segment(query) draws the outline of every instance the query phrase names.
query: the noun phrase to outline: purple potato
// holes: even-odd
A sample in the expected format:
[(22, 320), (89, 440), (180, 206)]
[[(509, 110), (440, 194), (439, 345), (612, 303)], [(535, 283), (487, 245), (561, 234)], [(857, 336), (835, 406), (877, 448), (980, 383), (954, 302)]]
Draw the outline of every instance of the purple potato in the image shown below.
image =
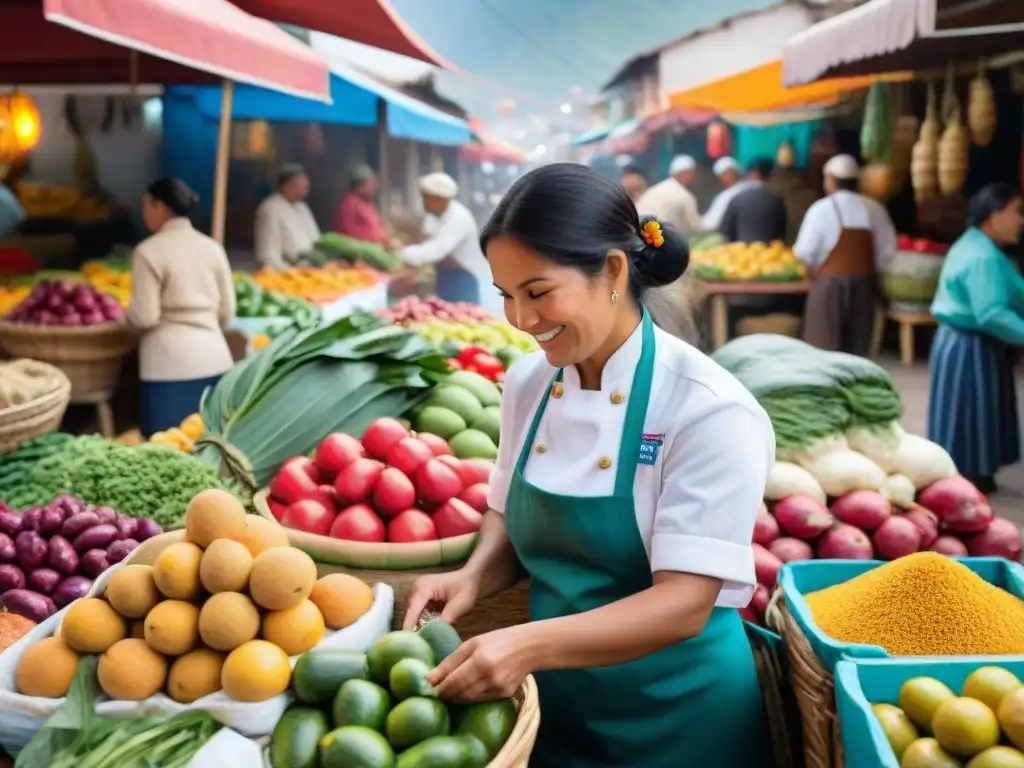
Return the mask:
[(82, 500), (70, 495), (62, 495), (55, 500), (55, 506), (59, 506), (65, 517), (70, 517), (82, 511), (84, 511), (87, 505)]
[(79, 534), (74, 540), (73, 544), (76, 551), (80, 552), (84, 552), (91, 549), (99, 549), (106, 548), (110, 543), (114, 541), (118, 534), (118, 529), (113, 524), (101, 524), (92, 527)]
[(65, 576), (71, 576), (78, 572), (80, 563), (78, 555), (73, 546), (63, 536), (55, 535), (48, 541), (48, 549), (47, 564), (56, 571)]
[(17, 558), (17, 552), (12, 538), (5, 533), (0, 533), (0, 563), (8, 563), (15, 562)]
[(97, 513), (93, 511), (83, 511), (65, 520), (61, 529), (61, 533), (67, 540), (74, 540), (80, 534), (86, 530), (102, 523)]
[(138, 527), (138, 521), (134, 518), (122, 515), (116, 519), (115, 525), (119, 530), (118, 540), (129, 539), (134, 537)]
[(38, 532), (45, 537), (56, 533), (61, 527), (64, 520), (62, 512), (57, 507), (50, 507), (43, 510), (39, 519)]
[(125, 559), (131, 552), (139, 546), (139, 542), (133, 539), (126, 539), (112, 542), (106, 550), (108, 562), (112, 564), (118, 563)]
[(21, 524), (20, 529), (23, 531), (38, 531), (39, 523), (43, 510), (41, 507), (32, 507), (25, 510), (21, 516)]
[(28, 589), (38, 592), (45, 595), (51, 595), (60, 583), (62, 579), (61, 574), (50, 568), (41, 568), (28, 573), (27, 584)]
[(15, 540), (15, 545), (19, 564), (28, 571), (34, 570), (44, 565), (48, 552), (47, 542), (36, 531), (22, 531)]
[(87, 595), (92, 586), (92, 581), (84, 576), (72, 576), (63, 580), (56, 589), (52, 596), (54, 602), (58, 608), (62, 608), (74, 601)]
[(0, 531), (10, 537), (16, 536), (21, 530), (22, 521), (21, 515), (9, 509), (0, 509)]
[(50, 598), (35, 592), (25, 589), (14, 589), (4, 593), (0, 600), (9, 612), (23, 616), (40, 624), (56, 612), (56, 606)]
[(162, 534), (164, 532), (161, 526), (154, 520), (150, 518), (139, 518), (137, 521), (137, 526), (134, 534), (134, 538), (141, 542)]
[(118, 514), (115, 510), (109, 507), (101, 506), (95, 508), (94, 511), (97, 515), (101, 523), (112, 524), (116, 521)]
[(91, 549), (81, 556), (81, 567), (83, 572), (90, 578), (96, 578), (111, 566), (107, 558), (106, 550), (101, 549)]
[(10, 590), (22, 589), (25, 585), (26, 581), (23, 571), (16, 565), (6, 564), (8, 565), (0, 565), (0, 595)]

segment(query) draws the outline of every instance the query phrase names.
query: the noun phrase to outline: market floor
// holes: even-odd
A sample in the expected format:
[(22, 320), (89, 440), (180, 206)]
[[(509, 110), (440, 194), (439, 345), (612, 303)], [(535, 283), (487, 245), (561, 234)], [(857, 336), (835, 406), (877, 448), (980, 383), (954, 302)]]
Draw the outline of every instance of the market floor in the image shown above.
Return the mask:
[[(926, 436), (928, 405), (928, 365), (923, 360), (912, 367), (904, 367), (894, 358), (881, 361), (896, 382), (905, 410), (903, 425), (908, 432)], [(1014, 521), (1020, 526), (1024, 526), (1024, 462), (1005, 468), (997, 477), (999, 492), (989, 498), (996, 514)], [(1017, 378), (1018, 402), (1024, 402), (1024, 380)]]

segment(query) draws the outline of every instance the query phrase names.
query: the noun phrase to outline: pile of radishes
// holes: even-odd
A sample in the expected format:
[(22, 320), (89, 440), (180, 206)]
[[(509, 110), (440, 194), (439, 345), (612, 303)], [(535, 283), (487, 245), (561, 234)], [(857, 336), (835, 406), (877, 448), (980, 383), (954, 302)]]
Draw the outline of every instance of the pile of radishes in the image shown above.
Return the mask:
[(76, 498), (64, 495), (56, 498), (48, 506), (28, 508), (21, 515), (0, 503), (0, 607), (40, 623), (61, 608), (87, 593), (94, 579), (112, 565), (124, 559), (143, 541), (164, 532), (154, 520), (129, 517), (107, 507), (93, 507)]
[(55, 282), (40, 282), (26, 299), (15, 307), (8, 315), (6, 319), (12, 322), (19, 323), (52, 326), (90, 326), (116, 322), (123, 317), (123, 308), (113, 296), (96, 290), (87, 284), (62, 280)]
[(774, 502), (770, 511), (764, 504), (756, 519), (753, 536), (755, 570), (758, 583), (751, 604), (742, 612), (747, 620), (761, 624), (780, 569), (785, 562), (814, 559), (891, 560), (920, 551), (932, 551), (951, 556), (1001, 557), (1019, 562), (1022, 549), (1021, 532), (1013, 522), (995, 516), (985, 496), (968, 480), (958, 476), (936, 481), (918, 494), (916, 504), (895, 506), (879, 492), (866, 490), (853, 491), (833, 500), (830, 508), (815, 499), (802, 495), (793, 495)]

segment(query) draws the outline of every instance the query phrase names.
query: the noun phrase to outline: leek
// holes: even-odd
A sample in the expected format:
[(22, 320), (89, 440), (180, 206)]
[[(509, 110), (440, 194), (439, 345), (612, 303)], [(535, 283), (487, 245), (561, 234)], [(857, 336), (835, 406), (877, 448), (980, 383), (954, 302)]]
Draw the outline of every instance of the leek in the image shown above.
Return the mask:
[(200, 410), (208, 432), (196, 445), (194, 452), (203, 462), (220, 467), (253, 489), (265, 486), (285, 460), (308, 452), (333, 431), (361, 436), (372, 421), (383, 416), (400, 417), (424, 399), (429, 389), (448, 372), (446, 361), (425, 338), (400, 326), (384, 325), (373, 315), (358, 313), (304, 331), (289, 327), (261, 353), (237, 364), (204, 394)]

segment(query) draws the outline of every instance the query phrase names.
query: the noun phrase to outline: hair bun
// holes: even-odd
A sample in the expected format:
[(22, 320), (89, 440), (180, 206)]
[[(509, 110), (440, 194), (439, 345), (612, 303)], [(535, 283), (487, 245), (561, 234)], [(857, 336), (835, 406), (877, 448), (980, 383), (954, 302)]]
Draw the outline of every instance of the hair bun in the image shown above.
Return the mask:
[[(640, 217), (640, 238), (643, 246), (635, 253), (634, 265), (642, 275), (645, 283), (652, 288), (668, 285), (682, 277), (688, 267), (690, 256), (690, 249), (688, 241), (681, 231), (672, 225), (663, 222), (652, 216), (646, 215)], [(662, 243), (659, 245), (654, 242), (647, 242), (644, 237), (644, 228), (651, 223), (656, 224), (660, 230)]]

